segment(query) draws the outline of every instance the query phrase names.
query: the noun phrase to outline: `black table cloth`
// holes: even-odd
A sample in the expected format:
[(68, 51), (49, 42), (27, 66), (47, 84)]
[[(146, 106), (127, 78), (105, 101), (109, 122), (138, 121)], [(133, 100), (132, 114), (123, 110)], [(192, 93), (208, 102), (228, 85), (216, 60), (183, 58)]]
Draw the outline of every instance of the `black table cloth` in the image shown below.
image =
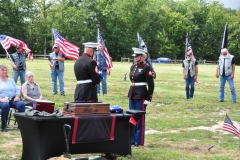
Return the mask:
[[(66, 150), (66, 145), (63, 130), (63, 125), (66, 124), (70, 125), (73, 130), (74, 122), (74, 117), (69, 117), (65, 116), (61, 117), (40, 117), (36, 116), (32, 117), (28, 117), (23, 113), (14, 113), (14, 116), (18, 124), (21, 133), (22, 139), (23, 150), (22, 151), (22, 160), (45, 160), (51, 157), (56, 157), (62, 155)], [(110, 140), (99, 142), (81, 143), (73, 144), (71, 143), (72, 135), (70, 135), (70, 139), (69, 148), (71, 154), (94, 153), (98, 153), (115, 154), (124, 156), (127, 155), (131, 155), (131, 138), (134, 126), (134, 125), (129, 122), (129, 120), (132, 116), (136, 120), (141, 117), (141, 115), (146, 113), (144, 111), (130, 110), (121, 114), (113, 114), (116, 115), (116, 118), (114, 136), (114, 140)], [(92, 116), (88, 116), (90, 120)], [(100, 134), (99, 132), (95, 134)]]

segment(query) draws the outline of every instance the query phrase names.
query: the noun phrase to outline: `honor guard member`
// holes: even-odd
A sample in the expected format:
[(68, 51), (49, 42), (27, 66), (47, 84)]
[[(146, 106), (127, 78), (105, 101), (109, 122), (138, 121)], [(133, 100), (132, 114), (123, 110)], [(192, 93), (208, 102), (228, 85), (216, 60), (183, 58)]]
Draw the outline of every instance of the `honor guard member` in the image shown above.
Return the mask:
[(76, 102), (98, 102), (97, 92), (96, 85), (100, 83), (101, 79), (98, 74), (97, 63), (93, 60), (93, 56), (99, 44), (99, 43), (88, 42), (82, 44), (85, 46), (83, 55), (77, 60), (74, 66), (74, 70), (75, 76), (77, 80), (77, 85), (75, 91), (74, 98)]
[[(131, 82), (131, 85), (128, 93), (129, 103), (129, 108), (138, 110), (145, 111), (148, 103), (149, 104), (151, 102), (154, 89), (154, 82), (152, 73), (151, 69), (144, 61), (146, 57), (146, 54), (144, 50), (137, 48), (132, 48), (134, 52), (133, 56), (136, 63), (131, 66), (130, 71), (129, 77)], [(134, 129), (134, 131), (131, 142), (135, 146), (144, 145), (145, 129), (145, 115), (141, 115), (143, 116), (138, 120), (136, 125)]]

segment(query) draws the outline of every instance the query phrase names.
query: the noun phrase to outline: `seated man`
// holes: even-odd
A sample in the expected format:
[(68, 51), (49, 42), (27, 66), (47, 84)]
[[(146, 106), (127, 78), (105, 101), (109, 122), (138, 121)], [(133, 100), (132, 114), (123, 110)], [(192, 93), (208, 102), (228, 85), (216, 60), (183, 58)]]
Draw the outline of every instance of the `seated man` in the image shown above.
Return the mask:
[(38, 99), (41, 100), (42, 98), (41, 89), (40, 91), (40, 86), (34, 82), (34, 76), (33, 72), (29, 71), (26, 74), (26, 81), (22, 86), (22, 93), (24, 98), (24, 102), (27, 106), (31, 106), (33, 105), (33, 101)]

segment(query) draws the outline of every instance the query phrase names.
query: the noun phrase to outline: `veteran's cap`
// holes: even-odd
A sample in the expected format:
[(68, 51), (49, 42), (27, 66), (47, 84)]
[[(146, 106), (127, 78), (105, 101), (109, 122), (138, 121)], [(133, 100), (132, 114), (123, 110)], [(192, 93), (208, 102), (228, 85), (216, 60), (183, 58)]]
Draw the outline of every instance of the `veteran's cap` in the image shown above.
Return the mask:
[(53, 47), (54, 48), (59, 48), (59, 45), (58, 44), (54, 44)]
[(16, 46), (16, 49), (22, 48), (21, 47), (18, 43)]
[(192, 54), (192, 52), (190, 51), (186, 53), (187, 56), (191, 56)]
[(133, 52), (134, 50), (134, 54), (132, 54), (132, 56), (145, 55), (146, 53), (143, 49), (137, 48), (132, 48)]

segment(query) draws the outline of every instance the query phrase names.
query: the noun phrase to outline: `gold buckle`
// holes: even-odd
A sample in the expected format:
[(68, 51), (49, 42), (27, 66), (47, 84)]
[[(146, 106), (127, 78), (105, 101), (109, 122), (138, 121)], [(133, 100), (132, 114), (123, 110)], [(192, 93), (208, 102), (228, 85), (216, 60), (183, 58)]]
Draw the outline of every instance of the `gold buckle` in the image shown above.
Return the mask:
[(132, 86), (135, 86), (135, 84), (136, 83), (132, 82)]

